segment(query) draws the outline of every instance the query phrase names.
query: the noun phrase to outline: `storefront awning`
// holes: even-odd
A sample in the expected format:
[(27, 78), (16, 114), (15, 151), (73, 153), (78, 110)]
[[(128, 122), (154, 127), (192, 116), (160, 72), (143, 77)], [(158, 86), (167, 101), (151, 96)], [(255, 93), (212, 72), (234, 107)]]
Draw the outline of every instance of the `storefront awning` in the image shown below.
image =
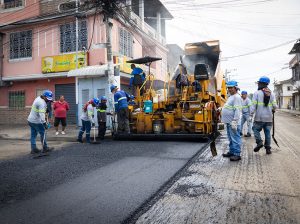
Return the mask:
[(105, 76), (107, 69), (108, 71), (108, 66), (106, 63), (105, 65), (101, 65), (87, 66), (83, 68), (76, 69), (69, 71), (67, 76), (70, 77), (75, 77), (92, 76)]

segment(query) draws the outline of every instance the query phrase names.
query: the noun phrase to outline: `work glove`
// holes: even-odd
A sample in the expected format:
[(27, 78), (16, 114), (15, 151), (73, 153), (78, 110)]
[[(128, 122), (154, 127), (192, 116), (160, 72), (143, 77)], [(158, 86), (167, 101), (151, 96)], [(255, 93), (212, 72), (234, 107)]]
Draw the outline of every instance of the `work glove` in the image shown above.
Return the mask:
[(253, 117), (251, 116), (249, 116), (248, 121), (251, 123), (253, 119)]
[(272, 113), (274, 114), (276, 110), (274, 109), (272, 109)]
[(48, 129), (48, 125), (45, 121), (45, 123), (43, 123), (44, 129), (47, 130)]
[(92, 123), (92, 127), (95, 127), (95, 123)]
[(237, 131), (237, 127), (238, 125), (237, 121), (232, 121), (231, 123), (231, 127), (234, 133), (238, 132)]

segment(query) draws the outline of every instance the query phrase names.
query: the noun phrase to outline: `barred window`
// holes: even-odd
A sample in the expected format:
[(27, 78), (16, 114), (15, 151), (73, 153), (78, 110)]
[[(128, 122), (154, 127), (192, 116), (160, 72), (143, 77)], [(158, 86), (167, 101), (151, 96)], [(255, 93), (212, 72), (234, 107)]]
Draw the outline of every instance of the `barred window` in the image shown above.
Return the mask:
[(9, 108), (14, 109), (23, 109), (25, 106), (25, 91), (10, 91), (9, 94)]
[[(76, 51), (76, 22), (71, 22), (73, 23), (63, 24), (65, 25), (60, 25), (60, 51), (61, 53), (74, 52)], [(87, 26), (86, 21), (83, 20), (78, 22), (78, 49), (82, 51), (83, 47), (87, 48)]]
[(32, 57), (32, 30), (27, 30), (29, 31), (25, 31), (13, 33), (10, 34), (10, 59), (28, 58)]
[(119, 28), (119, 50), (120, 54), (125, 56), (132, 57), (133, 55), (133, 38), (131, 34), (131, 33), (126, 30), (122, 28)]
[(23, 6), (23, 0), (4, 0), (4, 9), (14, 8)]

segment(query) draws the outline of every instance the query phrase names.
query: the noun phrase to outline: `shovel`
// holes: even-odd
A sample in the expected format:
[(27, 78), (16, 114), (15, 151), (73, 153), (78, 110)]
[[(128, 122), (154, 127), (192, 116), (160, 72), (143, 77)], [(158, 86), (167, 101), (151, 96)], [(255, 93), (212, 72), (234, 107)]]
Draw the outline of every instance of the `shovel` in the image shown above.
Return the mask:
[(277, 146), (279, 147), (279, 146), (276, 139), (275, 138), (275, 124), (274, 113), (276, 112), (273, 111), (272, 113), (273, 117), (272, 118), (273, 124), (273, 128), (272, 137)]
[(101, 142), (98, 142), (96, 139), (96, 127), (95, 126), (91, 129), (93, 129), (93, 142), (92, 140), (91, 144), (101, 144)]

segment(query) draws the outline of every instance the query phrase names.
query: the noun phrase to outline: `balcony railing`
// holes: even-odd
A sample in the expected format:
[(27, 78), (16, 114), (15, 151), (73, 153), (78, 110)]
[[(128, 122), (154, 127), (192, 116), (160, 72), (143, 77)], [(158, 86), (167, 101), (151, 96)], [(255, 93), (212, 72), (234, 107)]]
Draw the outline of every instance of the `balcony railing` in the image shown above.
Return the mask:
[(141, 18), (133, 12), (131, 12), (131, 18), (136, 24), (139, 27), (148, 35), (152, 38), (158, 41), (162, 44), (164, 45), (166, 44), (166, 40), (165, 37), (164, 37), (158, 33), (155, 29), (145, 22), (143, 23)]

